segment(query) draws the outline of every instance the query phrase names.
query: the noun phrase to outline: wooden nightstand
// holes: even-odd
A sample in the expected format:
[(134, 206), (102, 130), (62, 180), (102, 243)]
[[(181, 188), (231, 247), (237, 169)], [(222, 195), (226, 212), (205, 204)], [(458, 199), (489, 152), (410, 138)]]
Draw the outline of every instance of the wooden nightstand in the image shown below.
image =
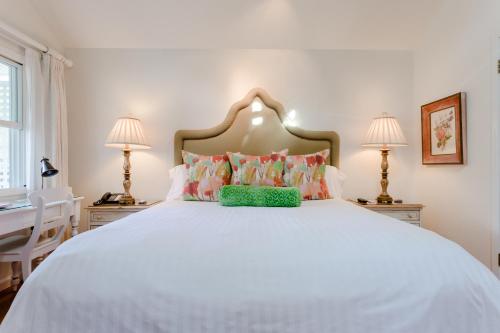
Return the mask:
[(91, 230), (122, 218), (134, 213), (138, 212), (151, 207), (161, 202), (162, 201), (152, 201), (145, 204), (137, 205), (111, 205), (89, 206), (85, 208), (88, 212), (88, 225), (90, 230)]
[(391, 205), (383, 204), (360, 204), (355, 201), (351, 201), (361, 207), (363, 207), (387, 216), (389, 216), (411, 224), (420, 227), (421, 225), (421, 212), (424, 206), (421, 204), (389, 204)]

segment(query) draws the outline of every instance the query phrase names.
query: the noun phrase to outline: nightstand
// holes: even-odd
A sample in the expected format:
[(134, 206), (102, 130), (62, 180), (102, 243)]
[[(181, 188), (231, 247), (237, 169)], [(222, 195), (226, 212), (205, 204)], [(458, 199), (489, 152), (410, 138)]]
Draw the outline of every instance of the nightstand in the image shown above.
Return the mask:
[(388, 216), (392, 217), (411, 224), (420, 227), (421, 225), (421, 212), (424, 206), (421, 204), (366, 204), (364, 205), (352, 200), (352, 202), (359, 206), (379, 213)]
[(104, 225), (125, 217), (129, 215), (143, 210), (151, 207), (161, 202), (162, 201), (152, 201), (145, 204), (137, 205), (109, 205), (89, 206), (85, 208), (88, 212), (88, 225), (90, 230), (91, 230)]

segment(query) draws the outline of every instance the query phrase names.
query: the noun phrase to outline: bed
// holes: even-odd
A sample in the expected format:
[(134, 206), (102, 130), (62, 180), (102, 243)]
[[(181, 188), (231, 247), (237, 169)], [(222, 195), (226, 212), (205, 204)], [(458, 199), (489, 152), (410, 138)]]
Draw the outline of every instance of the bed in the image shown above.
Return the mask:
[[(284, 332), (357, 332), (409, 332), (444, 333), (497, 332), (500, 326), (500, 284), (490, 271), (456, 244), (430, 232), (356, 206), (339, 198), (304, 202), (300, 208), (223, 207), (214, 202), (169, 201), (92, 231), (83, 233), (64, 243), (33, 272), (22, 287), (0, 328), (0, 332), (111, 332)], [(335, 132), (311, 132), (283, 126), (284, 112), (281, 105), (260, 89), (254, 89), (242, 101), (235, 104), (222, 124), (210, 130), (180, 131), (175, 136), (175, 161), (182, 164), (180, 151), (184, 149), (209, 154), (233, 150), (257, 154), (287, 147), (293, 155), (330, 148), (333, 153), (329, 163), (339, 166), (339, 139)], [(264, 103), (264, 109), (257, 116), (249, 106), (256, 97)], [(264, 117), (261, 127), (251, 125), (255, 116)], [(273, 136), (273, 140), (262, 140), (263, 132)]]

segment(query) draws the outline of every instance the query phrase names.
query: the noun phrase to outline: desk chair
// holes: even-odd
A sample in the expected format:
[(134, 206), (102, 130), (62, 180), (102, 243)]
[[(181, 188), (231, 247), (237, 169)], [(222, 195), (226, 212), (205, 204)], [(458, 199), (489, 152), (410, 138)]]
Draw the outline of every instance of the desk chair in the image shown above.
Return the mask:
[[(34, 192), (28, 196), (31, 203), (36, 209), (34, 225), (31, 235), (27, 236), (21, 235), (14, 235), (0, 240), (0, 262), (21, 262), (23, 282), (26, 281), (32, 270), (32, 260), (45, 255), (55, 250), (60, 245), (65, 229), (69, 223), (71, 207), (73, 201), (73, 197), (69, 188), (60, 188), (56, 189), (48, 189)], [(47, 231), (53, 229), (55, 231), (53, 235), (46, 238), (40, 236)]]

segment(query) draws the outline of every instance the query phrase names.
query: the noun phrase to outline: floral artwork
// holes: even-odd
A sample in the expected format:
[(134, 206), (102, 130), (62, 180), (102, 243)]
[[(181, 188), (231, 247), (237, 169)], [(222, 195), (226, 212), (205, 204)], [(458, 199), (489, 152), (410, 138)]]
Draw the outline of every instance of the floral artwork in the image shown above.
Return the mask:
[(437, 155), (452, 154), (456, 153), (455, 134), (455, 107), (451, 107), (431, 113), (432, 134), (431, 135), (431, 155)]
[(280, 187), (278, 186), (284, 186), (283, 176), (284, 164), (286, 158), (287, 150), (278, 152), (274, 152), (268, 155), (257, 156), (238, 153), (227, 153), (229, 157), (233, 173), (232, 175), (231, 184), (236, 185), (255, 185), (260, 186), (262, 185)]
[(466, 144), (466, 94), (461, 92), (429, 103), (421, 106), (422, 155), (422, 164), (464, 164)]
[(307, 155), (299, 155), (287, 156), (285, 164), (285, 180), (286, 186), (299, 188), (303, 200), (321, 200), (331, 198), (327, 185), (325, 177), (326, 167), (326, 160), (331, 152), (327, 149), (316, 153)]
[(229, 185), (231, 178), (231, 170), (228, 155), (220, 155), (206, 156), (183, 151), (182, 153), (185, 166), (188, 172), (188, 176), (184, 185), (183, 196), (184, 200), (193, 201), (218, 201), (218, 196), (220, 188), (224, 185)]

